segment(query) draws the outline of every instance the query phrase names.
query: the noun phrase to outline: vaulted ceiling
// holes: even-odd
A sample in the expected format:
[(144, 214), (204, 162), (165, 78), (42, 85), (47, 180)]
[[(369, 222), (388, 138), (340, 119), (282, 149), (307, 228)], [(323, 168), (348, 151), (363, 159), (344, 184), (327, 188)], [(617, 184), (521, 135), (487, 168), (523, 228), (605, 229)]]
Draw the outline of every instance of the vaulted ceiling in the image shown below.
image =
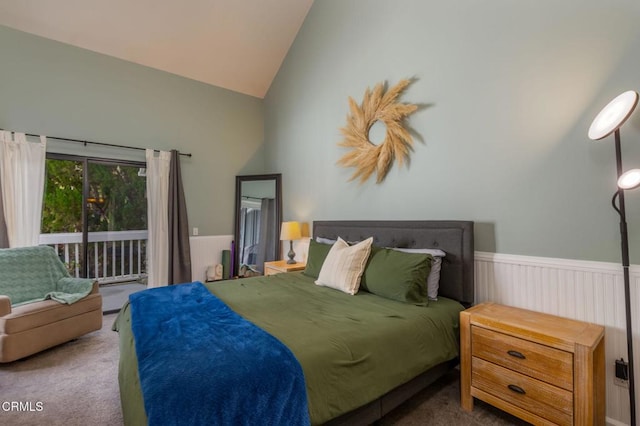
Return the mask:
[(0, 0), (0, 24), (12, 28), (86, 49), (260, 98), (264, 97), (314, 0), (182, 0), (178, 1), (154, 0)]

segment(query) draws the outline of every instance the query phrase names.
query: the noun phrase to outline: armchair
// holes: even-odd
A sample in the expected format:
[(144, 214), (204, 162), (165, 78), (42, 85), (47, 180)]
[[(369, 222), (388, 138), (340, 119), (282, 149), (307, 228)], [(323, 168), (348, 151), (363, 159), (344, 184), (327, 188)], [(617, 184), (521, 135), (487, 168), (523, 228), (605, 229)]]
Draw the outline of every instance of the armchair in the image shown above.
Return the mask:
[(0, 249), (0, 363), (10, 362), (74, 339), (102, 327), (102, 301), (97, 282), (87, 279), (78, 279), (70, 277), (64, 265), (51, 247), (45, 246), (19, 248)]

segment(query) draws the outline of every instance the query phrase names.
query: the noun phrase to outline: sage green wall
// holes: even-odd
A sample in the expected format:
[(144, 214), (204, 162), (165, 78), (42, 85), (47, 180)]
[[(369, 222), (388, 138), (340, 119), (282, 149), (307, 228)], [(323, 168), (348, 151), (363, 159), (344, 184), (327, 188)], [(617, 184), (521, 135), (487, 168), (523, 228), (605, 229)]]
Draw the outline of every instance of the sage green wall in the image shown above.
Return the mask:
[[(468, 219), (476, 221), (476, 250), (504, 253), (620, 262), (618, 218), (610, 204), (616, 179), (613, 138), (598, 143), (587, 139), (587, 130), (594, 116), (609, 100), (626, 90), (640, 90), (640, 2), (615, 0), (462, 0), (453, 2), (424, 0), (316, 0), (265, 99), (265, 140), (269, 171), (283, 173), (284, 220), (345, 219)], [(416, 79), (400, 99), (423, 106), (408, 121), (416, 141), (409, 168), (394, 167), (382, 184), (347, 182), (352, 171), (336, 166), (336, 161), (347, 151), (337, 146), (348, 109), (347, 97), (361, 101), (364, 90), (384, 80), (392, 84), (408, 76)], [(640, 167), (640, 111), (621, 129), (625, 168)], [(627, 209), (633, 263), (640, 264), (640, 190), (627, 193)]]
[[(175, 149), (194, 154), (191, 158), (182, 157), (181, 166), (190, 226), (199, 228), (200, 235), (233, 234), (235, 175), (260, 173), (264, 170), (263, 147), (263, 100), (184, 78), (0, 26), (0, 128), (16, 131), (105, 142), (130, 146), (168, 150)], [(53, 151), (144, 160), (144, 151), (84, 149), (81, 145), (57, 143), (50, 139), (49, 148)]]

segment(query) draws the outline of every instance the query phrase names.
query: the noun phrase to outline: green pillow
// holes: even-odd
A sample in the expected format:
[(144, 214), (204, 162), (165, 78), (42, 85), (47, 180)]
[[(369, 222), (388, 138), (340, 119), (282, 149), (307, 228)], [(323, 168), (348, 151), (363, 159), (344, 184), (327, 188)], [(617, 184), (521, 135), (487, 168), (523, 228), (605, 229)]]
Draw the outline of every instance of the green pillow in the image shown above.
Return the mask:
[(385, 248), (373, 247), (361, 281), (360, 288), (379, 296), (398, 301), (424, 306), (428, 306), (428, 296), (426, 283), (431, 267), (432, 255), (423, 253), (407, 253)]
[(305, 269), (303, 273), (305, 275), (317, 279), (325, 259), (327, 256), (333, 244), (325, 244), (316, 242), (313, 238), (312, 240), (311, 238), (308, 252), (307, 261)]

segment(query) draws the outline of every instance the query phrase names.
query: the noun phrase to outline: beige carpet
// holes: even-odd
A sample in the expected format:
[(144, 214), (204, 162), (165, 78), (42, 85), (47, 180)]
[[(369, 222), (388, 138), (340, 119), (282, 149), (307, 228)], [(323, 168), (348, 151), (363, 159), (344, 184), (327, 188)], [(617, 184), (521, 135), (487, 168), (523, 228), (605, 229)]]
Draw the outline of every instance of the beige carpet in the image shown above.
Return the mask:
[[(65, 426), (86, 425), (121, 425), (122, 421), (117, 380), (118, 348), (118, 335), (110, 330), (116, 314), (105, 315), (102, 330), (20, 361), (0, 365), (0, 425), (22, 426), (27, 425)], [(525, 424), (479, 401), (471, 414), (461, 411), (459, 404), (459, 383), (457, 375), (454, 371), (426, 390), (420, 393), (384, 418), (379, 424), (386, 425), (502, 425)], [(5, 411), (6, 403), (12, 401), (26, 403), (34, 410), (29, 412)]]

